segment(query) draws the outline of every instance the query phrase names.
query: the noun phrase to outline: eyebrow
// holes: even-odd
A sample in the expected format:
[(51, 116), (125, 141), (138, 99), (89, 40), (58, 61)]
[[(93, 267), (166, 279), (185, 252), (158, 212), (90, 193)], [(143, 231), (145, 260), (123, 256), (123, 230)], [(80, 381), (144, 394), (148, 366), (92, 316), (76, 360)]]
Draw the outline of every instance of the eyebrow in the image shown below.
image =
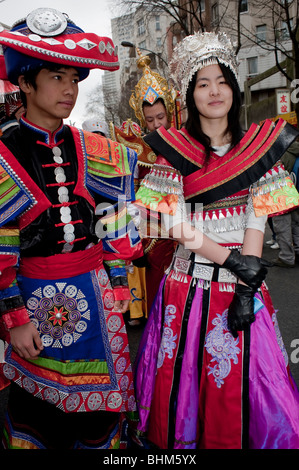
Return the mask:
[[(208, 81), (212, 79), (205, 77), (200, 77), (199, 79), (198, 77), (196, 81), (198, 82), (199, 81), (208, 80)], [(216, 79), (224, 78), (223, 74), (222, 74), (218, 76), (217, 75)]]
[[(67, 69), (63, 67), (61, 68), (59, 68), (55, 70), (50, 70), (50, 72), (57, 73), (66, 74), (66, 71)], [(79, 73), (77, 71), (72, 74), (72, 75), (78, 77), (79, 77)]]

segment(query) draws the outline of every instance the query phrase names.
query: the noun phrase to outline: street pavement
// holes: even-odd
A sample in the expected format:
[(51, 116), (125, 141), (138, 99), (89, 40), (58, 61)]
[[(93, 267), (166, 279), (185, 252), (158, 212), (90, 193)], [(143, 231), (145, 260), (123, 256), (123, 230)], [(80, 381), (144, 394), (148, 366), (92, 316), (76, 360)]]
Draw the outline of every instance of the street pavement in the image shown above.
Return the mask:
[[(274, 266), (269, 269), (266, 281), (274, 306), (277, 311), (277, 317), (280, 330), (284, 345), (288, 354), (290, 369), (297, 386), (299, 387), (299, 263), (293, 268), (283, 268)], [(135, 359), (139, 343), (143, 330), (143, 326), (127, 326), (132, 363)], [(8, 390), (0, 391), (0, 428), (1, 430), (3, 419), (3, 414), (6, 406)], [(278, 256), (278, 250), (274, 250), (264, 243), (263, 257), (268, 260), (273, 262)], [(267, 225), (265, 237), (265, 242), (271, 238), (270, 231)]]
[[(288, 353), (290, 370), (299, 388), (299, 264), (297, 263), (294, 268), (286, 268), (274, 266), (269, 268), (266, 281), (273, 303), (274, 307), (277, 311), (277, 318), (284, 345)], [(268, 260), (273, 262), (278, 256), (279, 250), (274, 250), (264, 243), (263, 257)], [(265, 237), (265, 241), (271, 239), (270, 231), (267, 227)]]

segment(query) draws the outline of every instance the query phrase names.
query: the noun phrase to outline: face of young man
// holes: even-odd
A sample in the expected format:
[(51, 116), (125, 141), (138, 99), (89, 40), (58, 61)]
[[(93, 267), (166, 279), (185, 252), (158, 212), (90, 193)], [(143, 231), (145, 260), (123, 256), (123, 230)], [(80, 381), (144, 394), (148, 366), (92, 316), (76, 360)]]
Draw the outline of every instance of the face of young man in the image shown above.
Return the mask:
[(143, 108), (143, 112), (147, 129), (151, 132), (157, 129), (162, 126), (168, 129), (170, 126), (167, 116), (166, 109), (164, 105), (161, 101), (158, 101), (152, 105), (145, 105)]
[(19, 82), (20, 87), (26, 94), (27, 101), (26, 116), (29, 121), (51, 131), (55, 130), (59, 127), (61, 120), (67, 118), (70, 114), (75, 105), (78, 94), (78, 88), (79, 76), (77, 70), (72, 67), (68, 68), (63, 66), (56, 71), (51, 71), (43, 68), (38, 74), (36, 78), (36, 90), (31, 84), (27, 84), (21, 75)]

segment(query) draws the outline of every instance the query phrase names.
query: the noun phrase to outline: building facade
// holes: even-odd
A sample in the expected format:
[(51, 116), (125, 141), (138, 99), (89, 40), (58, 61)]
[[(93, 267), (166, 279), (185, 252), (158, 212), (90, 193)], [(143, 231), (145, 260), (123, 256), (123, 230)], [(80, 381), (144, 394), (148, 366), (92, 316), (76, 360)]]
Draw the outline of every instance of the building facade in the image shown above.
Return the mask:
[(197, 1), (188, 0), (178, 0), (178, 8), (175, 15), (167, 14), (166, 2), (160, 2), (165, 6), (159, 10), (155, 7), (140, 6), (134, 13), (116, 18), (112, 20), (112, 35), (114, 42), (119, 47), (120, 69), (116, 75), (116, 82), (115, 95), (120, 96), (123, 103), (125, 98), (128, 102), (131, 93), (141, 74), (136, 65), (136, 48), (125, 47), (120, 44), (125, 41), (137, 46), (143, 54), (149, 55), (152, 61), (150, 67), (168, 79), (169, 77), (168, 63), (175, 45), (187, 34), (192, 34), (196, 31), (225, 31), (234, 41), (238, 50), (240, 87), (244, 97), (244, 125), (259, 121), (277, 114), (276, 98), (277, 90), (287, 90), (290, 86), (290, 82), (282, 71), (278, 70), (264, 79), (250, 86), (250, 106), (255, 112), (248, 113), (249, 106), (245, 99), (248, 95), (248, 85), (251, 79), (258, 77), (276, 65), (277, 61), (283, 62), (287, 54), (292, 54), (292, 46), (289, 35), (289, 28), (297, 22), (299, 2), (292, 1), (280, 2), (273, 0), (204, 0)]

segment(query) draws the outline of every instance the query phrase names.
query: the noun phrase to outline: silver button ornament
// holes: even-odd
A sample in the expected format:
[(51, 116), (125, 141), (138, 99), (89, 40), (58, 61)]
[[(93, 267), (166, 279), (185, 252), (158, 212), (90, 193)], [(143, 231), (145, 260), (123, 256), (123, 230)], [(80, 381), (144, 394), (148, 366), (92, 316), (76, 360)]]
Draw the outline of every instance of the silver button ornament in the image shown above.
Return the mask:
[(57, 10), (52, 8), (38, 8), (33, 11), (27, 16), (26, 21), (27, 25), (32, 32), (44, 36), (55, 36), (60, 34), (64, 32), (67, 27), (67, 20), (65, 15)]

